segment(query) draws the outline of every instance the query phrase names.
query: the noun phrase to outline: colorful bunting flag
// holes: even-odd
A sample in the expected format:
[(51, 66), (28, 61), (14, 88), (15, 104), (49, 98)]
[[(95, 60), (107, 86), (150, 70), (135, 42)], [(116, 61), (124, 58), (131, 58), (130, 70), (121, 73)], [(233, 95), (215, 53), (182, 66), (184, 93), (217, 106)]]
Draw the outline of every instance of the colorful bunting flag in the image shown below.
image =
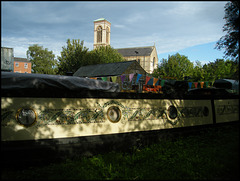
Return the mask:
[(202, 87), (203, 89), (204, 82), (200, 82), (201, 89)]
[(195, 88), (197, 88), (198, 82), (194, 82)]
[(134, 76), (134, 72), (133, 74), (129, 74), (129, 78), (130, 82), (131, 82)]
[(148, 82), (151, 78), (152, 77), (146, 76), (145, 84), (149, 83)]
[(107, 81), (107, 77), (102, 77), (100, 78), (104, 81)]
[(165, 80), (161, 80), (161, 85), (163, 88)]
[(122, 76), (121, 74), (121, 78), (122, 84), (124, 82), (126, 75), (124, 73)]
[(112, 82), (114, 82), (115, 83), (117, 79), (117, 76), (111, 76)]
[(142, 74), (137, 74), (136, 84), (137, 84), (139, 80), (142, 76)]
[(97, 80), (97, 77), (93, 77), (89, 78), (92, 79)]
[(208, 81), (204, 82), (206, 83), (206, 87), (208, 87)]
[(192, 86), (192, 82), (188, 82), (189, 88), (190, 90)]
[(153, 85), (154, 87), (157, 82), (159, 80), (156, 78), (154, 78), (153, 81)]

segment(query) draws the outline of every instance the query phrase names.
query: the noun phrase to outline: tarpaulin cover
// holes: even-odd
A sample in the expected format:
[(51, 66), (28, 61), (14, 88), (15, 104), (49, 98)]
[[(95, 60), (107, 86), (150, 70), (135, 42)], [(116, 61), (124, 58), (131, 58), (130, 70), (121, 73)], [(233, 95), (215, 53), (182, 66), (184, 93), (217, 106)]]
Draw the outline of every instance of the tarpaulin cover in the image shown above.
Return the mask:
[(1, 89), (4, 90), (15, 90), (23, 89), (51, 90), (72, 90), (76, 91), (85, 90), (95, 90), (107, 92), (120, 92), (119, 85), (115, 83), (104, 81), (78, 77), (74, 76), (49, 75), (43, 74), (29, 74), (19, 73), (5, 72), (1, 72)]
[(218, 79), (217, 81), (216, 79), (213, 85), (215, 87), (219, 88), (223, 88), (230, 89), (239, 90), (239, 81), (230, 79)]

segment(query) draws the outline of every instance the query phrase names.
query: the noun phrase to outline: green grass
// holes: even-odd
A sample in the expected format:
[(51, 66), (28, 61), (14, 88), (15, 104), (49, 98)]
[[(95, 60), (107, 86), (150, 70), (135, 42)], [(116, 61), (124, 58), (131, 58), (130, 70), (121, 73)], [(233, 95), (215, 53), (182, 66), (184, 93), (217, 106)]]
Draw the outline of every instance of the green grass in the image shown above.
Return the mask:
[(141, 149), (135, 148), (133, 152), (112, 152), (94, 156), (89, 158), (85, 157), (72, 160), (68, 159), (63, 162), (51, 164), (40, 168), (38, 167), (33, 167), (22, 170), (18, 170), (4, 169), (2, 172), (2, 179), (29, 179), (33, 180), (38, 179), (61, 179), (68, 180), (73, 179), (84, 180), (88, 179), (101, 180), (110, 180), (117, 179), (132, 180), (151, 179), (149, 180), (189, 179), (193, 180), (198, 179), (224, 180), (225, 179), (239, 179), (239, 125), (230, 125), (212, 128), (208, 128), (202, 131), (200, 131), (198, 135), (190, 136), (183, 136), (179, 137), (174, 140), (165, 140)]

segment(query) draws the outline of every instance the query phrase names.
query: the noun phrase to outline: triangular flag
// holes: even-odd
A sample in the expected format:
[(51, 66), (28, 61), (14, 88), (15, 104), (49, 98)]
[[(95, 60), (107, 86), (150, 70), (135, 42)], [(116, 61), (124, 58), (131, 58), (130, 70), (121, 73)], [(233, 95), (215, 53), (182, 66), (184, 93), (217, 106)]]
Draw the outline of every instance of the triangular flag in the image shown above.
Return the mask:
[(117, 76), (113, 76), (111, 77), (112, 81), (112, 82), (116, 82), (117, 78)]
[(189, 88), (190, 90), (192, 86), (192, 82), (188, 82)]
[(93, 77), (89, 78), (92, 79), (97, 80), (97, 77)]
[(165, 80), (161, 80), (161, 85), (163, 88)]
[(102, 77), (100, 78), (104, 81), (107, 81), (107, 77)]
[(134, 74), (129, 74), (129, 78), (130, 82), (131, 82), (134, 76)]
[(137, 84), (139, 80), (142, 76), (142, 74), (137, 74), (136, 84)]
[(148, 82), (151, 78), (152, 77), (146, 76), (146, 79), (145, 84), (149, 83)]
[(208, 81), (204, 82), (206, 83), (206, 87), (208, 87)]
[(204, 82), (200, 82), (201, 89), (202, 87), (203, 89)]
[(124, 73), (122, 76), (121, 74), (121, 78), (122, 84), (124, 82), (126, 75)]
[(153, 85), (154, 87), (157, 82), (159, 80), (156, 78), (155, 77), (153, 81)]
[(197, 88), (198, 82), (194, 82), (195, 88)]

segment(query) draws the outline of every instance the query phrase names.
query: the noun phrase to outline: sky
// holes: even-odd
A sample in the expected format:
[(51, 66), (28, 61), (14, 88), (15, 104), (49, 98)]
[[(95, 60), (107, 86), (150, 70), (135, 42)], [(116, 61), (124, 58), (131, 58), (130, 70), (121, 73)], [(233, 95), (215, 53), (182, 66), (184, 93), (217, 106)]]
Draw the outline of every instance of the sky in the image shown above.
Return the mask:
[(1, 47), (5, 47), (14, 48), (14, 57), (18, 57), (27, 58), (26, 53), (30, 45), (37, 44), (53, 52), (57, 58), (62, 51), (62, 47), (66, 47), (66, 43), (67, 39), (77, 39), (84, 40), (84, 46), (93, 50), (94, 20), (101, 18), (107, 19), (111, 24), (111, 34), (110, 45), (114, 48), (123, 48), (152, 46), (155, 44), (157, 50), (159, 62), (164, 58), (177, 53), (187, 56), (190, 61), (194, 62), (198, 60), (203, 64), (213, 62), (217, 59), (222, 59), (225, 53), (214, 48), (217, 41), (226, 34), (222, 29), (225, 23), (223, 18), (225, 14), (224, 7), (227, 1), (1, 1)]

